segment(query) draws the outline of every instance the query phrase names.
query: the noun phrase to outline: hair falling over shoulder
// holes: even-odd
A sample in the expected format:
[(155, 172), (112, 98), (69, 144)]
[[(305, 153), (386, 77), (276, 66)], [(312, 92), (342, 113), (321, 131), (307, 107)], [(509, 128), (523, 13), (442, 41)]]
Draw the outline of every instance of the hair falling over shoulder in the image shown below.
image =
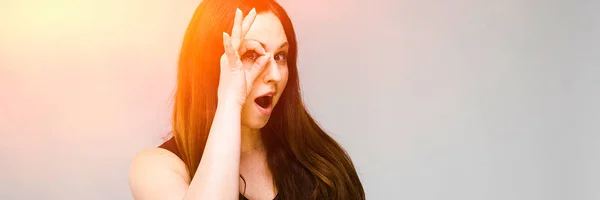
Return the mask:
[(245, 14), (254, 7), (258, 13), (271, 12), (279, 18), (283, 26), (289, 43), (288, 64), (289, 76), (288, 83), (266, 126), (261, 130), (269, 167), (281, 199), (336, 199), (341, 200), (366, 199), (363, 187), (351, 159), (341, 146), (320, 127), (307, 111), (301, 98), (297, 67), (297, 56), (298, 50), (295, 32), (289, 17), (283, 8), (274, 0), (203, 0), (196, 10), (185, 33), (178, 64), (177, 86), (174, 98), (173, 123), (173, 134), (182, 158), (192, 178), (200, 162), (217, 106), (217, 91), (219, 79), (219, 59), (224, 50), (222, 46), (222, 33), (232, 29), (231, 20), (221, 19), (232, 19), (236, 8), (240, 8)]

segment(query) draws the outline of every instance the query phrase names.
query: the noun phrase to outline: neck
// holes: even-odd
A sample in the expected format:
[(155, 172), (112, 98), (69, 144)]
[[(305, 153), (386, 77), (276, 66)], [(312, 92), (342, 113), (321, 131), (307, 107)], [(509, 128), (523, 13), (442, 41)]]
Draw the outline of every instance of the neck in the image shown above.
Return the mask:
[(261, 133), (259, 129), (253, 129), (242, 126), (241, 129), (241, 155), (242, 157), (246, 155), (262, 152), (264, 148), (262, 142)]

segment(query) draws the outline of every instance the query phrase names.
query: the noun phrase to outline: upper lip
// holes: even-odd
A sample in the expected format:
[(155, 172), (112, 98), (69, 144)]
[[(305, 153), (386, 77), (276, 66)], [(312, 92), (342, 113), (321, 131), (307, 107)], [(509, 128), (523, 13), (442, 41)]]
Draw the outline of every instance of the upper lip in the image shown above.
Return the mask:
[(263, 94), (258, 96), (257, 99), (258, 97), (267, 96), (272, 96), (276, 93), (274, 92), (276, 91), (272, 90), (270, 91), (269, 91)]

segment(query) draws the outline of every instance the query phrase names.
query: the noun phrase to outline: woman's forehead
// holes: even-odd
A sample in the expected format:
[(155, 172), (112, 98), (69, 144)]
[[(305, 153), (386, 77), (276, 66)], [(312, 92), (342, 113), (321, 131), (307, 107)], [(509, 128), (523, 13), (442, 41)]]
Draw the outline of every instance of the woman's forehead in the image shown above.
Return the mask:
[(282, 44), (287, 42), (287, 38), (284, 30), (282, 25), (280, 21), (273, 13), (269, 12), (257, 14), (257, 15), (250, 29), (247, 33), (245, 39), (255, 40), (265, 45), (267, 51), (271, 50), (275, 50), (281, 46)]

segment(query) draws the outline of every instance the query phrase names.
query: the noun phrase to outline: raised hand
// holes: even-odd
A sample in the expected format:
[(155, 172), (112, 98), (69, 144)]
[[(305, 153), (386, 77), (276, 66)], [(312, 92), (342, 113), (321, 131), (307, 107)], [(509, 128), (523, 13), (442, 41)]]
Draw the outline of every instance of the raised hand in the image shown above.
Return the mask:
[[(262, 47), (258, 42), (250, 40), (244, 43), (245, 36), (255, 19), (256, 15), (254, 7), (242, 21), (243, 14), (241, 10), (237, 9), (235, 14), (233, 27), (230, 35), (223, 31), (223, 43), (225, 51), (220, 60), (220, 77), (218, 89), (218, 97), (219, 103), (233, 103), (240, 106), (243, 105), (252, 88), (253, 83), (271, 57)], [(240, 55), (245, 55), (246, 52), (255, 52), (258, 58), (252, 58), (253, 63), (245, 67)]]

